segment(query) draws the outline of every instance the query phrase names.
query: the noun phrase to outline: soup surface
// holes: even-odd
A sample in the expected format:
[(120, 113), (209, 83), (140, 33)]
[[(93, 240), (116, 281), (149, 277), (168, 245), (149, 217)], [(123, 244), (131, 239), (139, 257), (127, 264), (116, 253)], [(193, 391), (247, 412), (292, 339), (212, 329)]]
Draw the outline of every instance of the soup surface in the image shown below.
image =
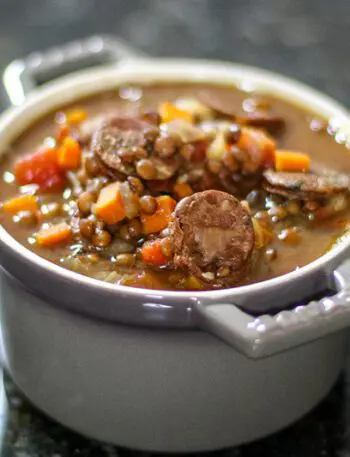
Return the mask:
[(15, 142), (0, 163), (0, 222), (17, 240), (36, 253), (61, 266), (104, 281), (131, 286), (158, 289), (208, 289), (228, 287), (265, 280), (295, 270), (324, 254), (347, 228), (349, 217), (349, 188), (350, 156), (346, 146), (337, 143), (328, 122), (300, 108), (271, 97), (244, 93), (235, 88), (202, 84), (160, 84), (146, 87), (122, 87), (67, 106), (39, 121)]

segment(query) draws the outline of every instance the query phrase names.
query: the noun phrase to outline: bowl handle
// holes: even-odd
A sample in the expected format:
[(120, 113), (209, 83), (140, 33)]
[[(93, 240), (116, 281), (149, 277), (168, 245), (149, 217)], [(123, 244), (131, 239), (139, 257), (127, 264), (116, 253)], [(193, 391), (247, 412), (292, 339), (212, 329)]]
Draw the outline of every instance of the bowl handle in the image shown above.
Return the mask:
[(93, 66), (104, 64), (113, 63), (129, 59), (144, 58), (148, 56), (127, 43), (123, 40), (117, 37), (106, 35), (99, 35), (71, 42), (43, 51), (33, 53), (22, 59), (14, 61), (8, 65), (3, 74), (3, 84), (10, 104), (15, 105), (19, 105), (24, 102), (25, 97), (34, 89), (44, 83), (56, 78), (81, 69)]
[(325, 297), (318, 301), (312, 301), (304, 306), (297, 306), (292, 310), (279, 312), (275, 315), (265, 315), (258, 317), (252, 316), (232, 304), (212, 304), (198, 303), (196, 308), (200, 315), (200, 325), (226, 342), (250, 358), (258, 358), (268, 356), (303, 344), (343, 329), (350, 325), (350, 260), (348, 260), (333, 273), (337, 290), (336, 295)]

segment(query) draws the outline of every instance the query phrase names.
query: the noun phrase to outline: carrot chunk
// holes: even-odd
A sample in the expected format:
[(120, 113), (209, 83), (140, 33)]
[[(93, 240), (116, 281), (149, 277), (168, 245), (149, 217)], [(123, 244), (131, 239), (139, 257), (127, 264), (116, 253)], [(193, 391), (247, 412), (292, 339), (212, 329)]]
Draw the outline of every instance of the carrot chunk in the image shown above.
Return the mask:
[(193, 123), (193, 116), (191, 112), (180, 109), (175, 105), (169, 102), (165, 102), (160, 104), (159, 109), (159, 113), (161, 117), (163, 123), (167, 123), (177, 119), (181, 119), (190, 123)]
[(242, 127), (241, 134), (240, 138), (238, 142), (238, 147), (250, 153), (252, 157), (256, 157), (259, 154), (261, 157), (264, 166), (273, 166), (275, 159), (275, 154), (276, 144), (273, 138), (265, 132), (261, 130), (247, 127)]
[(30, 211), (34, 212), (38, 210), (39, 206), (37, 198), (33, 195), (21, 195), (8, 200), (3, 203), (3, 209), (6, 213), (11, 214), (15, 214), (21, 211)]
[(114, 224), (119, 222), (124, 219), (126, 215), (125, 213), (119, 181), (106, 186), (100, 191), (98, 199), (96, 205), (95, 210), (97, 215), (108, 224)]
[(57, 131), (56, 135), (56, 139), (60, 144), (69, 134), (69, 128), (67, 124), (60, 124)]
[(87, 113), (85, 110), (79, 109), (74, 109), (76, 110), (69, 111), (66, 115), (66, 121), (70, 124), (79, 124), (85, 120), (87, 119)]
[(145, 242), (141, 249), (141, 260), (145, 263), (150, 265), (159, 266), (165, 265), (167, 263), (167, 259), (162, 252), (161, 248), (161, 244), (160, 240), (154, 240), (156, 241)]
[(176, 204), (175, 200), (168, 196), (161, 196), (157, 198), (157, 209), (155, 213), (151, 215), (147, 214), (141, 214), (141, 220), (143, 224), (143, 232), (146, 234), (155, 233), (159, 232), (167, 226), (170, 220), (171, 214), (175, 208)]
[(49, 247), (68, 242), (72, 236), (72, 232), (70, 227), (67, 223), (64, 222), (57, 224), (45, 229), (40, 230), (36, 235), (36, 239), (38, 244), (42, 246)]
[(68, 136), (63, 140), (62, 146), (58, 149), (58, 164), (62, 169), (71, 170), (77, 169), (80, 165), (82, 152), (79, 142), (72, 137)]
[(183, 198), (192, 194), (193, 194), (193, 191), (191, 187), (188, 183), (177, 183), (174, 187), (174, 189), (173, 189), (175, 193), (178, 197)]
[(280, 149), (275, 151), (275, 165), (276, 171), (300, 171), (305, 172), (309, 171), (310, 167), (310, 157), (306, 154), (298, 152), (287, 150)]

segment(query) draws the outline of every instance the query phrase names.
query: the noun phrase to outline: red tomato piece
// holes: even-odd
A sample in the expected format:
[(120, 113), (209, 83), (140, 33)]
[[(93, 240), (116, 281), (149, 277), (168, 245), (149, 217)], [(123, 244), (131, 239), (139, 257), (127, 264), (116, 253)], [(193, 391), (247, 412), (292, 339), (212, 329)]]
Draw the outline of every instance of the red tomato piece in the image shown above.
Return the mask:
[(64, 187), (65, 179), (64, 171), (59, 166), (57, 160), (57, 151), (53, 148), (46, 148), (28, 155), (18, 160), (15, 164), (15, 174), (17, 182), (21, 185), (32, 184), (37, 184), (42, 191), (55, 191), (60, 190)]

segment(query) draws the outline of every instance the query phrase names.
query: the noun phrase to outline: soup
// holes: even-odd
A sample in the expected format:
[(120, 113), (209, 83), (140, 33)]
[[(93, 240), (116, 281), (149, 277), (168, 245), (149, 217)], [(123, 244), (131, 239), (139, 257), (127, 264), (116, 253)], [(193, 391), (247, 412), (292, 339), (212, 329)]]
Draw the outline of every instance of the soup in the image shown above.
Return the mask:
[(82, 100), (47, 116), (16, 140), (0, 164), (1, 223), (18, 241), (39, 255), (61, 266), (94, 278), (118, 284), (156, 289), (200, 290), (230, 287), (262, 281), (288, 273), (322, 256), (347, 229), (349, 217), (349, 186), (350, 158), (346, 147), (336, 142), (326, 121), (301, 108), (272, 97), (245, 93), (233, 87), (203, 84), (160, 84), (147, 86), (127, 86)]

